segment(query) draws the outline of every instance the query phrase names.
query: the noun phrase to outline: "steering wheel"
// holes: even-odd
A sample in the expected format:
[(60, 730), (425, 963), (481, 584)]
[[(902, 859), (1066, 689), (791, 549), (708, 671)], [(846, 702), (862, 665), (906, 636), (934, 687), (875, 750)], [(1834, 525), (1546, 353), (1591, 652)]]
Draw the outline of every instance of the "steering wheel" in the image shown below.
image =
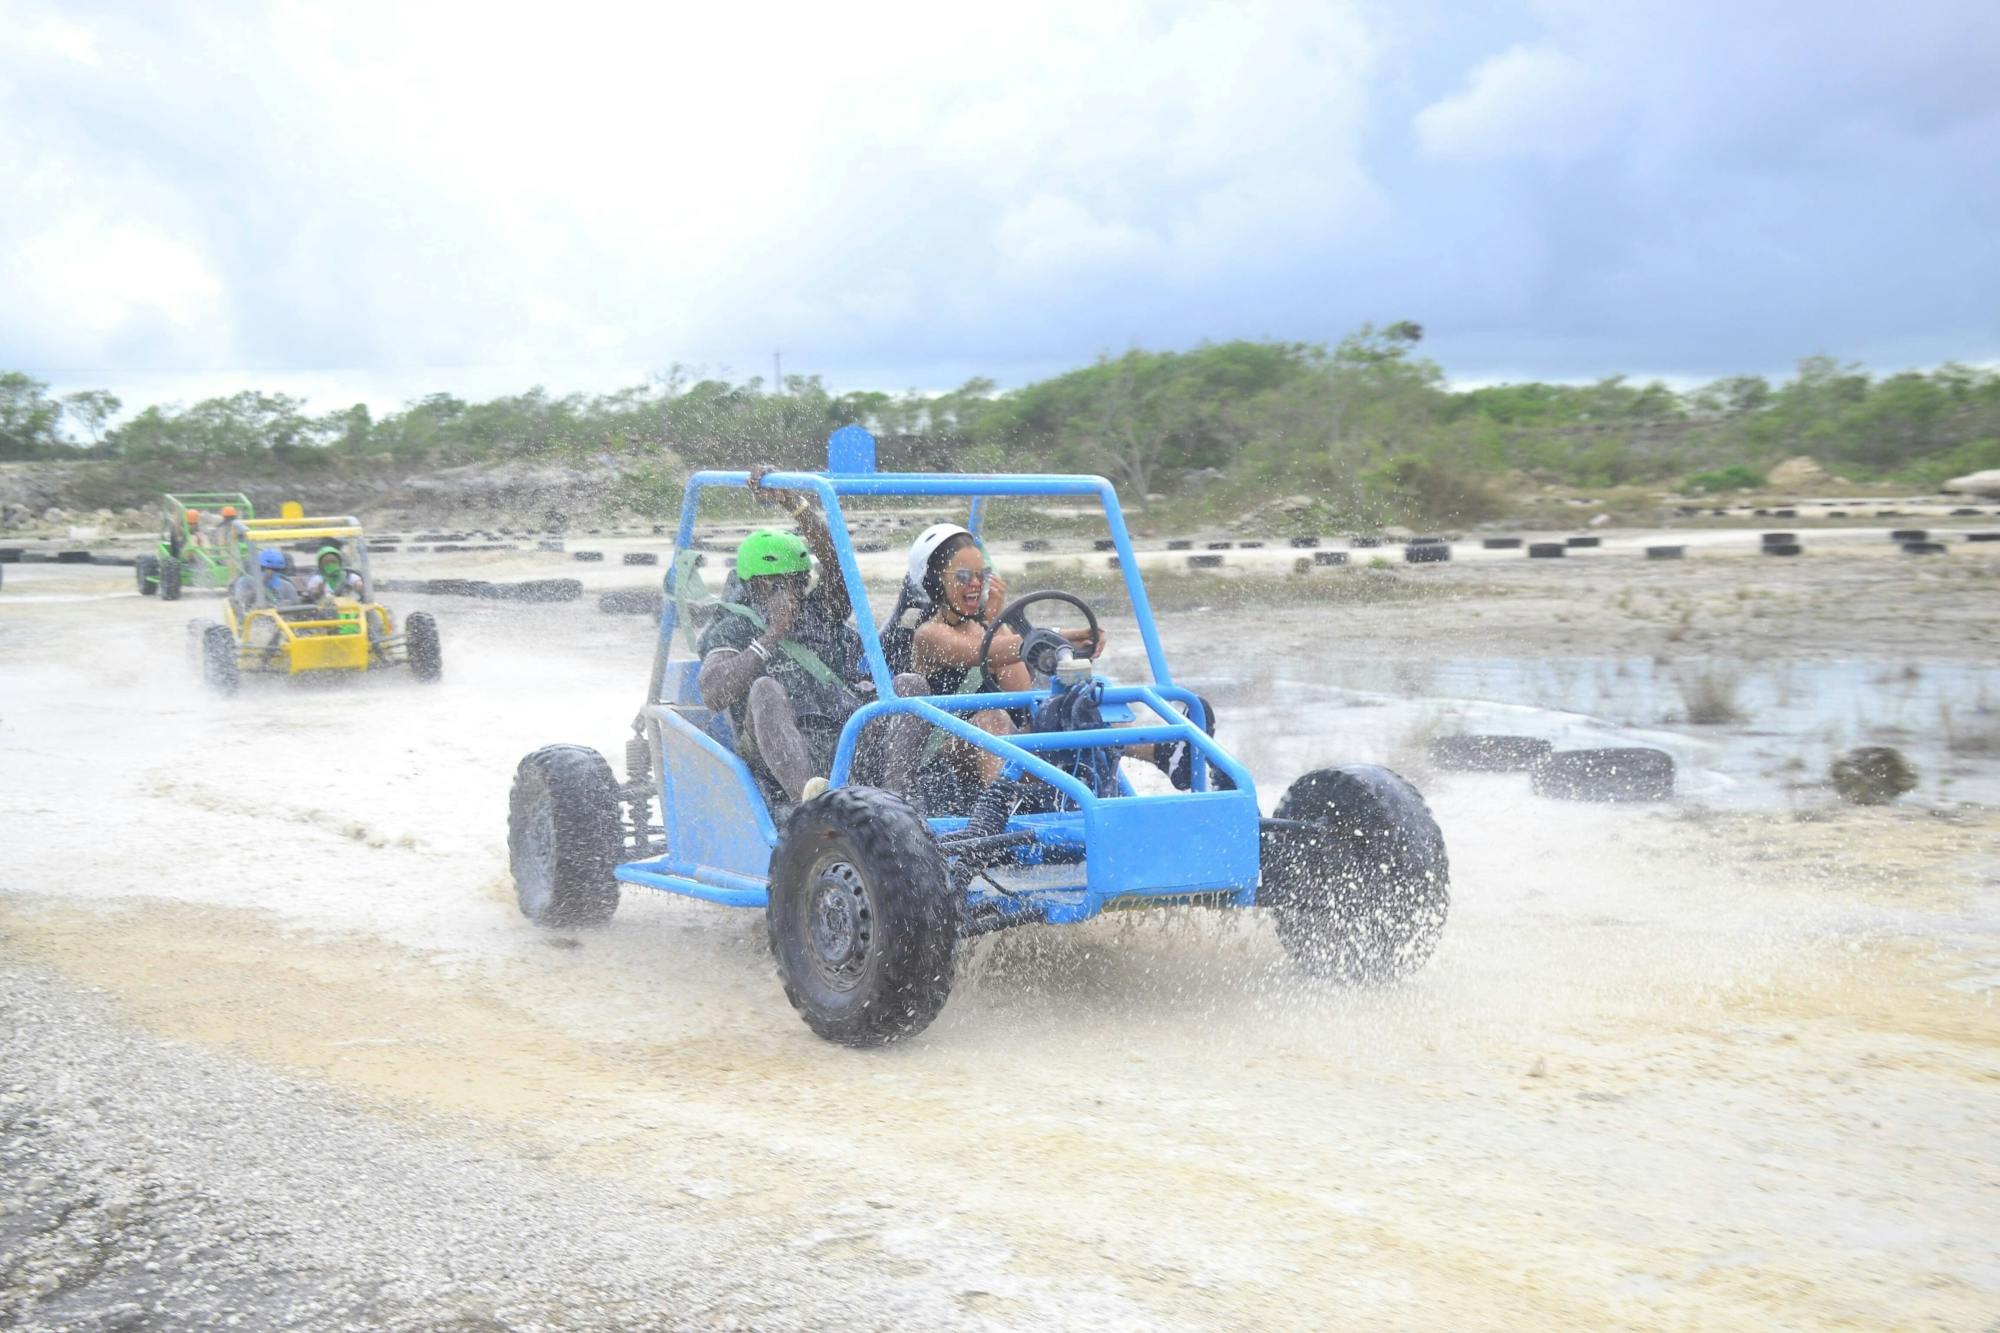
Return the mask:
[(997, 632), (1003, 625), (1013, 625), (1025, 640), (1033, 630), (1022, 614), (1029, 605), (1043, 601), (1058, 601), (1074, 607), (1083, 614), (1091, 634), (1091, 641), (1094, 645), (1102, 639), (1097, 616), (1088, 604), (1073, 594), (1056, 590), (1041, 590), (1027, 593), (1010, 602), (987, 628), (981, 642), (978, 659), (982, 672), (990, 674), (988, 665), (992, 643)]

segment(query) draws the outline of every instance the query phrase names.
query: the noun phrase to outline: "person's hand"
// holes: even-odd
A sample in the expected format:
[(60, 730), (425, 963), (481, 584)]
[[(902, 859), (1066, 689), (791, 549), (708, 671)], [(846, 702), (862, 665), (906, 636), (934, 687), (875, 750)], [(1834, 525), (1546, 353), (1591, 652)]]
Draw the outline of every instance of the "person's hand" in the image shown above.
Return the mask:
[(764, 609), (768, 627), (768, 633), (778, 640), (782, 640), (788, 636), (800, 608), (800, 600), (796, 592), (789, 582), (779, 581), (764, 597)]
[(1003, 627), (994, 634), (987, 662), (988, 669), (995, 673), (1019, 661), (1022, 636), (1009, 629)]
[(756, 502), (783, 507), (796, 518), (806, 502), (797, 492), (787, 489), (770, 488), (764, 485), (764, 478), (775, 469), (769, 464), (759, 464), (751, 470), (748, 485), (749, 492)]
[(996, 570), (989, 569), (985, 586), (984, 618), (990, 622), (997, 617), (1006, 604), (1006, 585)]

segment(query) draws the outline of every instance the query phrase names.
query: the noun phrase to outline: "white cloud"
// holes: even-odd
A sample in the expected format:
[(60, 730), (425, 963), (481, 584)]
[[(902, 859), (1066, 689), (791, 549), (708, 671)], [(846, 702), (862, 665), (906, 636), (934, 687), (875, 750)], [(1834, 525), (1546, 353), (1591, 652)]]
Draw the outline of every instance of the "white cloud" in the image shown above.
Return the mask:
[(1606, 120), (1611, 102), (1598, 74), (1577, 57), (1554, 47), (1517, 45), (1479, 65), (1462, 91), (1425, 107), (1414, 119), (1418, 141), (1425, 152), (1444, 159), (1477, 160), (1517, 156), (1570, 158), (1598, 146), (1611, 129)]
[(53, 53), (87, 66), (97, 66), (100, 62), (95, 32), (88, 27), (53, 16), (47, 16), (25, 26), (17, 36), (25, 51)]

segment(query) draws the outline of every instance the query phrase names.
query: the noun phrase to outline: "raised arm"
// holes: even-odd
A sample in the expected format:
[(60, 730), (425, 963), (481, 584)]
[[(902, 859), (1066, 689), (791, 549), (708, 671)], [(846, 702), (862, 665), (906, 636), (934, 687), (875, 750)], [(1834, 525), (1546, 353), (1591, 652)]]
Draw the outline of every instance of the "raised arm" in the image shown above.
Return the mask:
[(828, 525), (807, 494), (795, 490), (766, 488), (761, 479), (774, 469), (768, 465), (759, 465), (751, 470), (749, 488), (757, 501), (783, 507), (795, 523), (813, 558), (819, 566), (826, 612), (834, 622), (843, 621), (851, 614), (852, 604)]

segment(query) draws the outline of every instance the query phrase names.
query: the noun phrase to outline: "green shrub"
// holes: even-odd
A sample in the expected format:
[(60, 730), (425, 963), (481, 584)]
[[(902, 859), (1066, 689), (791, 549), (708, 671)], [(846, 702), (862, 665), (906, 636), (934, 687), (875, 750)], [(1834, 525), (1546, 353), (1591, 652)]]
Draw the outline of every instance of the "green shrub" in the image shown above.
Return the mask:
[(1715, 470), (1693, 474), (1686, 480), (1686, 487), (1691, 492), (1712, 493), (1730, 490), (1759, 489), (1765, 485), (1765, 475), (1750, 467), (1742, 464), (1734, 464)]

